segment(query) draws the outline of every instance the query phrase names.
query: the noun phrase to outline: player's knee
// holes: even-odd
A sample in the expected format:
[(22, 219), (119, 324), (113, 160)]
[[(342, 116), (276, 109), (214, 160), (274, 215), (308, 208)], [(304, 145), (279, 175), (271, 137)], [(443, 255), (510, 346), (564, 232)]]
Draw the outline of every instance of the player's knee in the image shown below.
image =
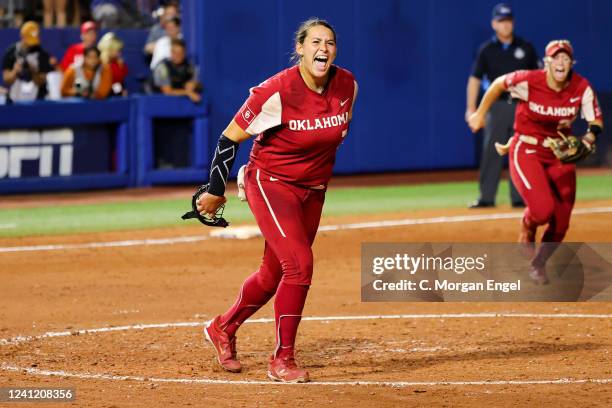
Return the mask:
[(288, 284), (304, 286), (310, 286), (311, 284), (312, 277), (312, 273), (308, 274), (294, 274), (292, 275), (284, 274), (282, 280), (284, 283)]
[(282, 273), (280, 265), (272, 267), (267, 265), (261, 265), (258, 271), (257, 276), (257, 281), (261, 288), (266, 292), (274, 294), (276, 291), (282, 277)]
[(283, 272), (283, 276), (282, 278), (285, 283), (299, 285), (310, 285), (313, 272), (313, 257), (311, 248), (309, 247), (294, 251), (291, 257), (285, 260), (281, 260), (281, 264)]
[(538, 225), (542, 225), (548, 223), (554, 215), (554, 202), (546, 203), (548, 202), (543, 202), (535, 208), (530, 208), (530, 221)]

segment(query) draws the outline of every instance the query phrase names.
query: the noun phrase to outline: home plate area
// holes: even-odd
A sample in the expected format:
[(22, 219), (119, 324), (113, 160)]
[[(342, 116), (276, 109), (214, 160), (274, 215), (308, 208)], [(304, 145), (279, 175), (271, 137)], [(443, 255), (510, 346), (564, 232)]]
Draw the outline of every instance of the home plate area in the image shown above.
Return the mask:
[[(610, 316), (596, 315), (592, 317), (565, 315), (557, 319), (554, 315), (501, 314), (496, 316), (474, 314), (452, 315), (434, 315), (412, 316), (361, 316), (356, 320), (348, 320), (352, 316), (331, 317), (327, 320), (306, 320), (302, 323), (298, 358), (310, 372), (314, 385), (354, 386), (373, 385), (398, 387), (448, 385), (473, 386), (523, 384), (549, 385), (590, 383), (603, 385), (612, 383), (612, 377), (608, 371), (610, 338), (597, 328), (609, 325)], [(260, 319), (241, 327), (238, 342), (239, 356), (245, 368), (241, 374), (227, 374), (217, 365), (210, 345), (204, 342), (201, 322), (190, 322), (116, 327), (48, 334), (44, 336), (4, 341), (2, 369), (6, 371), (22, 371), (34, 376), (58, 376), (66, 378), (217, 384), (276, 384), (266, 380), (267, 358), (274, 345), (273, 325), (270, 319)], [(584, 367), (586, 360), (594, 360), (590, 372), (576, 372), (575, 365), (579, 362)], [(565, 333), (563, 339), (554, 333)]]

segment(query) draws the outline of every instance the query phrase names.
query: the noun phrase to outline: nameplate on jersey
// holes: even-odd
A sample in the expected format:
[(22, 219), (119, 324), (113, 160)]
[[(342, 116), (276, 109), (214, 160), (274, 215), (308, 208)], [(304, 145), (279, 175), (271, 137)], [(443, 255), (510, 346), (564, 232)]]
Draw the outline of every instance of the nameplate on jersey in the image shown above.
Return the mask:
[(289, 130), (302, 131), (324, 129), (333, 127), (342, 126), (348, 122), (348, 112), (340, 114), (321, 118), (307, 119), (289, 120)]
[(568, 116), (575, 116), (577, 113), (577, 109), (575, 106), (569, 107), (563, 107), (555, 106), (557, 107), (550, 106), (546, 106), (533, 102), (529, 102), (529, 109), (534, 112), (546, 116), (559, 116), (563, 117)]

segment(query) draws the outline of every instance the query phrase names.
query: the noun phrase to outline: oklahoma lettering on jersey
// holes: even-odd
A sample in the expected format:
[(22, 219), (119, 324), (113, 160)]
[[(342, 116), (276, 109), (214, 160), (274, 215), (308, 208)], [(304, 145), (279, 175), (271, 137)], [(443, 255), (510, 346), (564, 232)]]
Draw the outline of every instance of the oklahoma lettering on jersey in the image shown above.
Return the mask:
[(560, 116), (565, 117), (576, 116), (577, 112), (577, 107), (558, 107), (546, 106), (538, 104), (534, 102), (529, 102), (529, 109), (534, 112), (542, 115), (549, 116)]
[(312, 127), (310, 119), (300, 120), (289, 120), (289, 129), (294, 130), (311, 130), (324, 129), (332, 127), (341, 125), (348, 122), (348, 111), (346, 113), (329, 117), (319, 118), (314, 119), (315, 123)]
[(542, 70), (535, 70), (529, 71), (519, 70), (506, 75), (504, 84), (513, 97), (520, 99), (517, 107), (514, 127), (516, 133), (525, 135), (534, 136), (541, 139), (548, 137), (559, 137), (556, 131), (561, 130), (566, 134), (580, 111), (582, 117), (588, 122), (602, 118), (602, 113), (595, 94), (587, 80), (575, 72), (572, 72), (569, 85), (561, 91), (557, 92), (548, 87), (546, 80), (546, 72)]
[(337, 149), (348, 132), (349, 124), (349, 112), (352, 106), (355, 88), (355, 81), (351, 72), (336, 66), (331, 66), (329, 82), (322, 94), (318, 94), (307, 87), (299, 72), (298, 65), (282, 71), (250, 90), (250, 96), (233, 118), (239, 126), (251, 135), (257, 135), (250, 156), (250, 161), (268, 175), (281, 180), (308, 187), (326, 185), (331, 175)]

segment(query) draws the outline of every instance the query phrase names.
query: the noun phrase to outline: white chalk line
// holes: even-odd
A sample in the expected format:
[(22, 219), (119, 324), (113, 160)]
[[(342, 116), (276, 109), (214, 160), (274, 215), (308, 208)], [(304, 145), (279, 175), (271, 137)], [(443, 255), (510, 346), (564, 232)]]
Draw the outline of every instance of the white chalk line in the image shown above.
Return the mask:
[(6, 224), (0, 224), (0, 229), (9, 229), (16, 228), (17, 226), (17, 224), (13, 223), (10, 223)]
[[(469, 222), (504, 219), (519, 219), (523, 217), (523, 211), (519, 212), (502, 213), (486, 214), (480, 214), (460, 216), (446, 216), (417, 219), (386, 220), (380, 221), (321, 226), (318, 231), (332, 231), (352, 229), (363, 229), (387, 227), (443, 223), (450, 223)], [(605, 213), (612, 212), (612, 207), (593, 207), (595, 208), (574, 209), (571, 215), (579, 215), (599, 213)]]
[[(372, 320), (422, 319), (464, 319), (487, 318), (537, 318), (541, 319), (554, 318), (591, 318), (612, 319), (612, 314), (550, 313), (552, 314), (535, 313), (450, 313), (448, 314), (410, 314), (376, 315), (332, 316), (307, 316), (300, 319), (303, 321), (316, 321), (320, 322), (343, 321)], [(59, 332), (48, 332), (35, 336), (19, 336), (7, 339), (0, 339), (0, 345), (12, 345), (49, 338), (121, 331), (172, 328), (204, 326), (204, 322), (182, 322), (147, 324), (139, 324), (99, 328), (63, 331)], [(249, 319), (245, 323), (253, 324), (264, 323), (274, 323), (274, 318)]]
[[(510, 213), (481, 214), (462, 216), (447, 216), (427, 218), (419, 218), (352, 223), (320, 226), (318, 230), (326, 232), (359, 229), (384, 228), (413, 225), (444, 223), (470, 222), (505, 219), (518, 219), (522, 217), (522, 212), (512, 212)], [(0, 253), (61, 250), (76, 249), (122, 247), (157, 245), (164, 245), (186, 243), (194, 243), (210, 239), (210, 236), (187, 236), (173, 238), (151, 239), (133, 240), (106, 242), (99, 242), (76, 244), (37, 245), (29, 246), (22, 246), (0, 247)], [(580, 215), (612, 212), (612, 207), (596, 207), (592, 208), (574, 209), (572, 215)]]
[(383, 386), (400, 388), (418, 386), (470, 386), (503, 385), (541, 385), (595, 384), (612, 384), (612, 378), (596, 379), (585, 379), (563, 378), (547, 380), (496, 380), (474, 381), (315, 381), (307, 383), (285, 383), (256, 380), (231, 380), (200, 378), (162, 378), (138, 376), (85, 373), (77, 373), (60, 370), (43, 370), (35, 368), (23, 368), (2, 363), (0, 369), (7, 371), (20, 372), (41, 376), (55, 376), (80, 379), (86, 379), (120, 381), (134, 381), (158, 383), (208, 384), (229, 385), (300, 386)]
[[(353, 346), (347, 346), (327, 347), (323, 350), (308, 351), (300, 350), (300, 356), (318, 356), (331, 352), (329, 351), (340, 352), (346, 352), (368, 354), (379, 354), (377, 355), (393, 353), (424, 353), (431, 354), (451, 350), (446, 347), (422, 347), (400, 348), (388, 348), (379, 344), (377, 345), (361, 345), (357, 348)], [(270, 356), (270, 351), (254, 351), (244, 350), (240, 349), (240, 356)], [(337, 356), (332, 359), (342, 359), (342, 356)], [(478, 348), (474, 348), (474, 350), (478, 350)]]
[[(41, 376), (99, 380), (122, 381), (133, 381), (161, 383), (203, 384), (216, 385), (296, 385), (309, 386), (386, 386), (399, 388), (417, 386), (473, 386), (496, 385), (533, 385), (606, 384), (612, 383), (612, 378), (598, 379), (594, 378), (584, 379), (564, 378), (543, 380), (494, 380), (460, 381), (316, 381), (303, 384), (283, 383), (255, 380), (232, 380), (201, 378), (160, 378), (140, 376), (116, 375), (101, 373), (79, 373), (60, 370), (45, 370), (29, 367), (20, 367), (2, 362), (0, 369), (5, 371), (22, 372), (33, 375)], [(428, 319), (432, 318), (441, 319), (514, 317), (523, 318), (612, 318), (612, 314), (571, 314), (503, 313), (462, 313), (460, 314), (407, 314), (385, 315), (343, 316), (317, 316), (305, 317), (301, 320), (326, 322), (333, 321), (390, 319)], [(14, 344), (47, 338), (118, 331), (179, 327), (191, 327), (204, 326), (203, 322), (174, 322), (176, 323), (140, 324), (90, 329), (74, 331), (50, 332), (37, 336), (21, 336), (10, 339), (0, 339), (0, 345)], [(270, 323), (275, 321), (271, 318), (261, 318), (246, 321), (249, 323)]]
[(185, 243), (193, 243), (208, 240), (209, 236), (186, 236), (184, 237), (154, 239), (128, 240), (123, 241), (101, 242), (97, 242), (77, 244), (58, 244), (42, 245), (26, 246), (0, 247), (0, 253), (13, 252), (46, 251), (76, 249), (105, 248), (114, 247), (148, 246), (159, 245), (167, 245)]

